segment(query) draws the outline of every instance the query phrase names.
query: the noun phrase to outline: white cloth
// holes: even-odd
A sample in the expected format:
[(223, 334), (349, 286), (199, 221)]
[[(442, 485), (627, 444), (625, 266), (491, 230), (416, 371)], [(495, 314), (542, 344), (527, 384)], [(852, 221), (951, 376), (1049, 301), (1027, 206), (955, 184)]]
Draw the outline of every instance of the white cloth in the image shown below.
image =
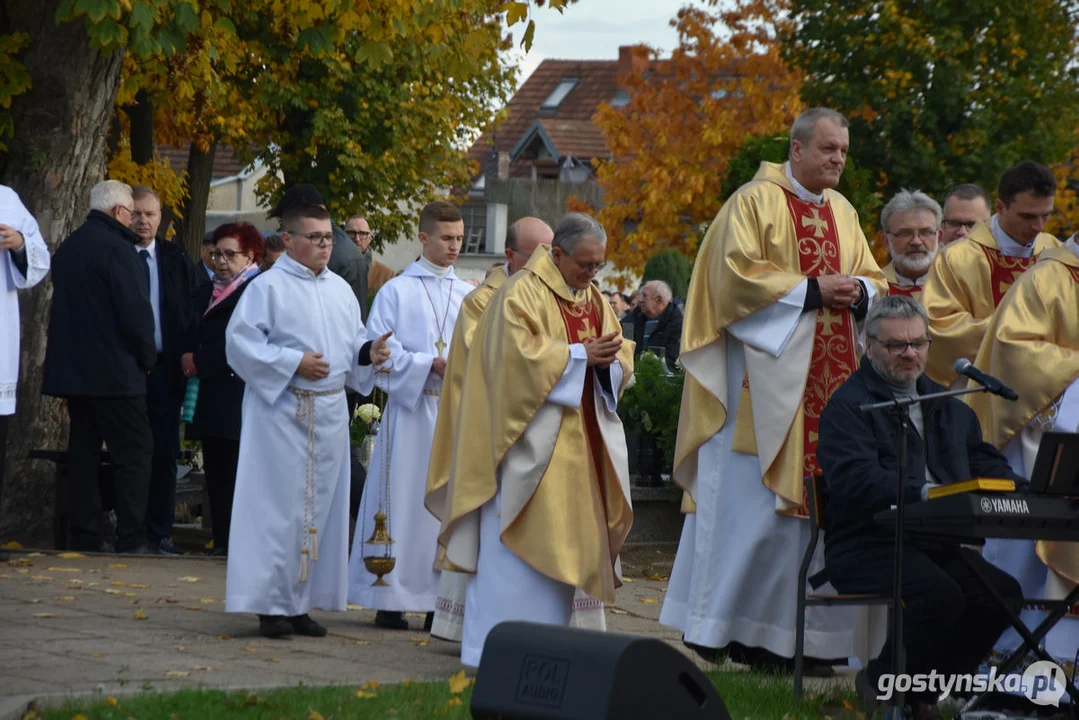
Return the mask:
[(26, 271), (25, 275), (16, 267), (11, 251), (0, 251), (0, 416), (15, 414), (17, 384), (19, 375), (20, 337), (20, 320), (17, 290), (32, 287), (42, 280), (50, 269), (51, 259), (47, 246), (36, 221), (23, 204), (14, 190), (0, 184), (0, 224), (5, 224), (20, 232), (25, 240), (22, 253), (26, 261)]
[[(441, 336), (447, 353), (461, 302), (473, 288), (450, 271), (439, 280), (418, 261), (408, 266), (402, 275), (387, 282), (378, 293), (368, 319), (368, 338), (374, 339), (389, 331), (394, 333), (388, 342), (392, 354), (391, 371), (371, 378), (362, 391), (367, 395), (376, 387), (385, 390), (388, 376), (388, 399), (359, 508), (349, 567), (349, 601), (366, 607), (391, 611), (434, 611), (438, 594), (440, 574), (434, 569), (440, 523), (424, 507), (424, 493), (443, 379), (431, 371), (432, 361), (439, 355), (435, 345)], [(371, 587), (377, 578), (366, 570), (362, 557), (385, 554), (383, 546), (365, 544), (373, 531), (374, 515), (381, 506), (388, 516), (389, 533), (394, 542), (389, 549), (396, 561), (394, 569), (382, 579), (388, 587)], [(384, 497), (386, 488), (385, 463), (389, 450), (389, 498)]]
[[(765, 649), (784, 658), (794, 657), (798, 569), (810, 536), (808, 521), (777, 514), (777, 498), (763, 483), (759, 457), (731, 450), (748, 349), (779, 358), (800, 326), (807, 282), (803, 282), (779, 301), (729, 326), (726, 341), (728, 422), (698, 450), (695, 514), (687, 514), (660, 619), (662, 624), (682, 630), (685, 641), (710, 648), (722, 648), (733, 642)], [(805, 655), (818, 658), (859, 658), (864, 665), (872, 649), (856, 648), (856, 641), (865, 642), (866, 613), (849, 608), (807, 608)], [(809, 575), (823, 568), (823, 542), (817, 549)], [(873, 302), (872, 283), (865, 282)]]
[(1033, 244), (1026, 246), (1021, 244), (1000, 228), (998, 215), (994, 214), (991, 219), (990, 224), (990, 228), (1001, 252), (1004, 256), (1030, 258), (1033, 254)]
[[(1035, 540), (987, 539), (983, 553), (984, 558), (1011, 575), (1021, 584), (1024, 598), (1062, 599), (1075, 586), (1047, 567), (1035, 553)], [(1006, 445), (1003, 451), (1014, 473), (1027, 478), (1033, 468), (1043, 430), (1035, 421), (1026, 427)], [(1074, 663), (1079, 646), (1079, 617), (1065, 617), (1058, 622), (1044, 640), (1044, 646), (1049, 655), (1061, 662)], [(1063, 393), (1053, 428), (1057, 432), (1079, 432), (1079, 380), (1075, 380)], [(1018, 633), (1009, 627), (996, 643), (995, 651), (1008, 654), (1018, 648), (1022, 641)], [(1026, 609), (1019, 616), (1031, 631), (1044, 619), (1046, 612)]]
[[(236, 306), (226, 332), (226, 352), (229, 365), (245, 382), (240, 450), (230, 534), (226, 591), (226, 611), (295, 616), (312, 609), (341, 610), (346, 609), (350, 474), (347, 401), (342, 390), (346, 384), (359, 390), (372, 369), (358, 367), (359, 350), (367, 339), (359, 305), (348, 283), (327, 269), (318, 275), (284, 254), (273, 269), (249, 283)], [(295, 374), (304, 352), (320, 353), (329, 366), (329, 376), (314, 382)], [(317, 559), (310, 553), (308, 580), (301, 581), (301, 552), (311, 540), (309, 528), (316, 528)], [(333, 393), (313, 398), (307, 414), (297, 417), (303, 401), (293, 390)], [(308, 457), (309, 423), (314, 412), (313, 457)], [(308, 461), (313, 460), (313, 493), (308, 493)]]
[(799, 199), (808, 202), (819, 204), (823, 204), (823, 193), (814, 193), (806, 188), (795, 178), (788, 161), (784, 163), (784, 171), (787, 178)]
[(149, 272), (149, 291), (154, 320), (154, 339), (156, 348), (159, 353), (163, 351), (163, 337), (161, 323), (161, 291), (160, 268), (156, 243), (154, 238), (146, 248), (142, 248), (136, 245), (135, 250), (140, 253), (145, 250), (148, 256), (145, 261), (140, 255), (140, 262), (144, 262), (148, 266)]

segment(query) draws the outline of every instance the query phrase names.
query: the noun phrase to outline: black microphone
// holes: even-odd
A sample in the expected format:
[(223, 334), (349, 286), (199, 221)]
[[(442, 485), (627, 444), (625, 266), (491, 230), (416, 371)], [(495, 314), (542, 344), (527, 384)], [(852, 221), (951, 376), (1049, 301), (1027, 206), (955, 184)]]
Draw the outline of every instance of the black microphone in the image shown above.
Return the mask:
[(992, 393), (1013, 401), (1018, 400), (1018, 396), (1013, 390), (1006, 386), (998, 379), (981, 371), (965, 358), (961, 358), (952, 366), (956, 373), (969, 378), (988, 389)]

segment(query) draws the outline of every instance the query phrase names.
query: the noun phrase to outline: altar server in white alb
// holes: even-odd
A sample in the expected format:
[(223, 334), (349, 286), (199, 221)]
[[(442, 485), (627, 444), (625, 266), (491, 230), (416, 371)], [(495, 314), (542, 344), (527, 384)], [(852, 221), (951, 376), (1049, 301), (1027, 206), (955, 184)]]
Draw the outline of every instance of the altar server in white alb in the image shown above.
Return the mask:
[(350, 478), (348, 418), (344, 385), (359, 388), (363, 376), (390, 357), (383, 337), (368, 343), (359, 305), (348, 283), (326, 268), (333, 242), (333, 229), (326, 209), (299, 203), (284, 214), (282, 238), (287, 250), (271, 269), (252, 282), (237, 305), (226, 332), (226, 353), (229, 365), (245, 382), (239, 460), (230, 532), (225, 611), (259, 614), (261, 634), (272, 638), (294, 633), (318, 637), (326, 635), (326, 628), (308, 616), (309, 609), (346, 610)]
[(2, 493), (7, 429), (10, 417), (15, 414), (16, 394), (19, 371), (20, 330), (17, 290), (29, 288), (41, 281), (50, 270), (50, 255), (37, 223), (11, 188), (0, 185), (0, 493)]
[[(368, 318), (368, 336), (373, 338), (392, 331), (389, 343), (393, 358), (385, 370), (368, 379), (362, 391), (368, 395), (376, 387), (387, 391), (389, 397), (360, 504), (349, 570), (349, 601), (378, 611), (374, 620), (381, 628), (409, 629), (404, 612), (426, 612), (425, 630), (430, 630), (439, 588), (439, 574), (435, 567), (439, 521), (425, 509), (424, 499), (430, 456), (451, 339), (462, 301), (474, 286), (457, 278), (453, 267), (464, 241), (464, 224), (459, 209), (451, 203), (435, 200), (421, 211), (418, 236), (423, 246), (422, 256), (379, 290)], [(373, 529), (375, 516), (381, 506), (388, 517), (388, 530), (393, 542), (389, 552), (396, 560), (394, 569), (383, 578), (386, 587), (373, 587), (376, 577), (365, 568), (363, 556), (383, 553), (384, 547), (365, 544)], [(389, 492), (386, 498), (387, 472)]]

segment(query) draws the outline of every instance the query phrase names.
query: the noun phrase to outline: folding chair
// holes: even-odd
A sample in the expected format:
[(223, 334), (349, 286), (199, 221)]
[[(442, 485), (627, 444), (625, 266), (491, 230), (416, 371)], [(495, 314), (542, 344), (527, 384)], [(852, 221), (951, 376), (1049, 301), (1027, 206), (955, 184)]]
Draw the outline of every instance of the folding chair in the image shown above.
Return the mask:
[(826, 497), (821, 486), (824, 480), (817, 476), (807, 478), (807, 494), (811, 535), (799, 569), (794, 680), (794, 696), (796, 701), (801, 698), (804, 675), (805, 610), (811, 606), (887, 606), (889, 614), (889, 627), (891, 627), (891, 614), (894, 609), (891, 595), (863, 594), (836, 594), (806, 593), (807, 582), (815, 590), (828, 582), (827, 569), (807, 578), (810, 565), (820, 537), (820, 531), (824, 527), (826, 515)]

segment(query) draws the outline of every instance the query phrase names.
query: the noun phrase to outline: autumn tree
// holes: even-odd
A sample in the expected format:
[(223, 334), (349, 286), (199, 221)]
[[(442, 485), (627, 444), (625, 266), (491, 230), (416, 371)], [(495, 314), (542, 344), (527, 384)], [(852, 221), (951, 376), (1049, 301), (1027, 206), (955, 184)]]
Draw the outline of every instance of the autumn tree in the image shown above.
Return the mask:
[(1073, 132), (1079, 122), (1079, 45), (1076, 41), (1079, 6), (1077, 0), (971, 0), (961, 3), (945, 0), (791, 0), (791, 23), (785, 34), (786, 59), (806, 72), (802, 95), (806, 105), (828, 105), (851, 118), (851, 153), (860, 166), (875, 170), (877, 189), (887, 196), (904, 187), (918, 188), (940, 197), (955, 184), (972, 181), (993, 189), (1002, 171), (1019, 160), (1030, 159), (1050, 164), (1064, 159), (1075, 143)]
[[(444, 0), (419, 2), (402, 0), (38, 0), (34, 2), (8, 2), (0, 6), (0, 143), (0, 183), (14, 188), (37, 219), (51, 249), (80, 224), (87, 214), (90, 187), (105, 176), (106, 143), (127, 56), (157, 75), (188, 72), (192, 65), (172, 60), (205, 50), (210, 74), (230, 88), (222, 97), (201, 75), (190, 83), (191, 96), (131, 80), (137, 73), (125, 74), (121, 101), (131, 107), (140, 92), (159, 92), (154, 114), (180, 122), (187, 111), (207, 135), (245, 145), (232, 121), (255, 123), (256, 116), (276, 122), (282, 109), (268, 104), (250, 112), (236, 98), (273, 99), (274, 95), (224, 82), (234, 78), (271, 87), (273, 78), (260, 76), (259, 69), (281, 61), (282, 54), (258, 55), (259, 42), (289, 50), (298, 65), (311, 60), (339, 62), (331, 50), (341, 43), (349, 48), (357, 76), (373, 57), (391, 63), (385, 51), (393, 52), (405, 41), (432, 46), (450, 45), (455, 49), (446, 56), (447, 68), (462, 48), (475, 58), (476, 36), (457, 37), (464, 22), (485, 18), (479, 29), (487, 39), (493, 17), (503, 11), (501, 23), (528, 22), (528, 39), (534, 30), (533, 9), (545, 5), (561, 11), (565, 0), (500, 3), (493, 0)], [(41, 538), (51, 521), (42, 510), (49, 503), (51, 468), (26, 459), (31, 448), (64, 448), (66, 428), (60, 404), (39, 395), (52, 283), (48, 279), (21, 297), (22, 356), (17, 419), (11, 428), (2, 520), (27, 537)], [(241, 48), (233, 77), (217, 58), (230, 42)], [(431, 188), (443, 186), (444, 176), (423, 174)], [(326, 152), (308, 154), (308, 160), (327, 162)], [(394, 122), (386, 116), (372, 119), (372, 125)], [(318, 123), (334, 123), (333, 115), (323, 115)], [(447, 124), (442, 132), (452, 136), (457, 128)], [(445, 152), (451, 145), (438, 144), (435, 151)], [(387, 103), (397, 97), (387, 88)], [(258, 29), (244, 36), (244, 28)]]
[(783, 63), (775, 37), (782, 29), (785, 0), (738, 0), (732, 10), (719, 11), (715, 0), (706, 7), (684, 7), (672, 22), (680, 39), (670, 58), (662, 60), (657, 52), (638, 47), (633, 72), (620, 79), (631, 100), (623, 107), (602, 106), (595, 116), (609, 147), (611, 159), (599, 162), (596, 171), (605, 200), (597, 215), (609, 236), (608, 258), (621, 268), (639, 271), (657, 248), (673, 247), (692, 257), (698, 240), (697, 225), (711, 221), (719, 210), (720, 186), (728, 161), (748, 137), (787, 129), (800, 110), (800, 74)]

